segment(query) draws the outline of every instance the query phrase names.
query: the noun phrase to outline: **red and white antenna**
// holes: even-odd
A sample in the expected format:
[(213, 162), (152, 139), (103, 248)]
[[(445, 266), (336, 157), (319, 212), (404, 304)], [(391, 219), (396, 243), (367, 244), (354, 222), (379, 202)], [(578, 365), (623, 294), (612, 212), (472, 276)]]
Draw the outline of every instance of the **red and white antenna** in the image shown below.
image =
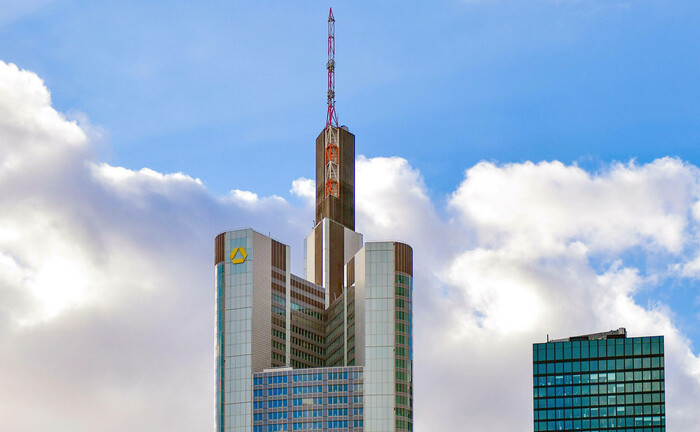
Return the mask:
[(335, 23), (332, 8), (330, 8), (328, 20), (328, 60), (327, 64), (328, 76), (328, 82), (327, 103), (328, 107), (325, 134), (325, 198), (331, 195), (339, 198), (340, 193), (339, 188), (339, 133), (337, 117), (335, 109)]
[(327, 64), (328, 76), (328, 83), (327, 102), (328, 106), (326, 127), (331, 126), (338, 128), (337, 116), (335, 109), (335, 22), (332, 10), (332, 8), (330, 8), (328, 20), (328, 60)]

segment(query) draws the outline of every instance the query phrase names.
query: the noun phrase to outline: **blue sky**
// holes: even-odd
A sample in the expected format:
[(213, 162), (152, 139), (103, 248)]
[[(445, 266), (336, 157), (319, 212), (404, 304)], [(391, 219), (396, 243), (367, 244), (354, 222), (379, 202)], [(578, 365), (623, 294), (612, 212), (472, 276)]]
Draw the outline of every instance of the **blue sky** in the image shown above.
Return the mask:
[[(434, 197), (446, 194), (462, 180), (464, 168), (482, 160), (509, 162), (555, 160), (578, 163), (594, 171), (611, 160), (648, 162), (660, 156), (673, 155), (698, 164), (700, 92), (698, 50), (700, 6), (693, 1), (534, 1), (356, 2), (335, 4), (337, 20), (337, 103), (340, 121), (358, 133), (358, 152), (367, 156), (402, 155), (421, 171)], [(5, 60), (39, 73), (51, 89), (54, 104), (60, 111), (88, 113), (91, 122), (104, 130), (107, 144), (102, 150), (105, 161), (136, 169), (147, 166), (165, 172), (182, 171), (201, 179), (217, 193), (236, 187), (266, 194), (285, 194), (292, 178), (312, 175), (312, 140), (324, 125), (326, 8), (315, 2), (254, 2), (50, 1), (25, 14), (5, 19), (0, 31), (0, 52)]]
[[(313, 214), (311, 186), (315, 139), (325, 122), (327, 12), (332, 4), (337, 22), (337, 106), (339, 121), (356, 134), (357, 166), (357, 226), (367, 240), (401, 239), (415, 248), (416, 431), (457, 430), (468, 420), (475, 430), (512, 431), (531, 427), (529, 345), (545, 339), (627, 326), (631, 335), (666, 334), (669, 429), (698, 431), (700, 387), (700, 87), (700, 3), (691, 1), (507, 0), (409, 2), (249, 2), (0, 0), (0, 383), (0, 417), (29, 431), (203, 430), (213, 421), (213, 381), (211, 255), (214, 234), (249, 225), (291, 245), (297, 268)], [(36, 359), (53, 358), (49, 367)]]

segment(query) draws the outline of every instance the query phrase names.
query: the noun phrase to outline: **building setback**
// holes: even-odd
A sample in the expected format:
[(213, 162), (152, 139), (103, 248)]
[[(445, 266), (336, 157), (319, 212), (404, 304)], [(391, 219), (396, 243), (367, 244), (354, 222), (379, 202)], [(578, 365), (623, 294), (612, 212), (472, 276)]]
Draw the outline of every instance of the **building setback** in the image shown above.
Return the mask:
[(534, 344), (533, 351), (534, 431), (576, 431), (665, 432), (664, 355), (664, 336), (628, 338), (624, 327), (614, 331), (573, 337)]
[(344, 126), (338, 126), (334, 108), (334, 25), (332, 11), (329, 17), (329, 107), (327, 125), (316, 140), (316, 224), (304, 243), (304, 277), (291, 274), (290, 247), (251, 229), (224, 232), (215, 237), (216, 307), (216, 431), (221, 432), (257, 432), (319, 430), (381, 432), (413, 430), (412, 333), (413, 250), (401, 242), (364, 242), (361, 234), (355, 231), (355, 136)]

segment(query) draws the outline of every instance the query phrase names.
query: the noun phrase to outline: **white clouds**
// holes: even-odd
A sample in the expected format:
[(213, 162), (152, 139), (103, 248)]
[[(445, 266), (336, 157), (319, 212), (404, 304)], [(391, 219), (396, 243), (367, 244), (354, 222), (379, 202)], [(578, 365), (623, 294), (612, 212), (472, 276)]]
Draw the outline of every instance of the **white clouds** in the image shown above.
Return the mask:
[(698, 168), (685, 165), (677, 159), (664, 158), (643, 166), (614, 164), (607, 173), (592, 175), (575, 166), (566, 166), (559, 162), (512, 164), (499, 167), (483, 162), (470, 169), (465, 180), (452, 197), (451, 203), (464, 221), (478, 225), (483, 241), (509, 242), (513, 246), (534, 247), (533, 253), (556, 252), (568, 242), (580, 239), (595, 247), (616, 251), (641, 243), (647, 243), (676, 253), (682, 249), (687, 219), (687, 213), (698, 190)]
[[(674, 404), (667, 406), (669, 423), (683, 430), (693, 430), (699, 420), (689, 415), (700, 391), (700, 380), (696, 373), (700, 360), (688, 349), (688, 342), (673, 324), (671, 310), (656, 300), (643, 306), (635, 302), (634, 295), (643, 288), (649, 293), (661, 279), (672, 277), (664, 269), (676, 262), (686, 265), (697, 249), (697, 222), (691, 216), (698, 199), (699, 170), (676, 159), (664, 158), (642, 166), (614, 164), (604, 173), (592, 175), (575, 166), (552, 162), (497, 165), (483, 162), (467, 171), (465, 180), (451, 197), (450, 208), (454, 211), (453, 230), (474, 232), (478, 241), (451, 257), (442, 278), (450, 288), (451, 301), (441, 306), (455, 314), (436, 324), (448, 332), (451, 327), (460, 328), (461, 337), (430, 338), (430, 347), (443, 343), (452, 345), (450, 356), (469, 357), (461, 374), (464, 383), (480, 382), (484, 374), (494, 374), (485, 397), (495, 399), (502, 393), (509, 411), (520, 412), (520, 417), (493, 420), (482, 403), (465, 404), (458, 420), (448, 421), (437, 417), (423, 418), (423, 430), (445, 429), (469, 422), (477, 429), (520, 430), (528, 427), (528, 409), (516, 408), (515, 404), (530, 396), (522, 389), (530, 388), (529, 370), (514, 374), (516, 367), (500, 361), (500, 356), (530, 362), (529, 348), (521, 343), (543, 341), (545, 334), (560, 337), (627, 327), (631, 335), (665, 334), (668, 371), (667, 391)], [(615, 257), (631, 250), (644, 257), (645, 269), (636, 268), (634, 259), (627, 264)], [(442, 359), (423, 358), (428, 364), (423, 370), (418, 363), (417, 372), (441, 367)], [(486, 350), (481, 360), (469, 356), (475, 351)], [(441, 385), (448, 386), (454, 377), (444, 376)], [(515, 386), (518, 396), (514, 399), (510, 389)], [(415, 352), (421, 356), (420, 339)], [(497, 367), (505, 368), (498, 377)]]
[(77, 123), (69, 121), (51, 107), (49, 91), (36, 75), (0, 61), (0, 299), (0, 417), (6, 430), (51, 431), (196, 430), (209, 428), (213, 420), (212, 294), (210, 289), (214, 235), (233, 226), (274, 226), (277, 237), (288, 242), (299, 221), (282, 198), (261, 198), (246, 192), (222, 198), (212, 196), (199, 180), (183, 174), (163, 174), (147, 169), (135, 171), (94, 162), (90, 138)]
[(189, 183), (199, 186), (203, 185), (199, 179), (194, 179), (182, 173), (166, 174), (162, 174), (144, 167), (140, 171), (135, 171), (120, 167), (113, 167), (106, 164), (92, 165), (93, 174), (99, 182), (101, 180), (110, 184), (110, 186), (122, 188), (130, 188), (135, 192), (139, 191), (144, 188), (166, 192), (161, 187), (177, 184), (182, 187)]
[(507, 255), (499, 251), (478, 249), (464, 253), (455, 258), (447, 273), (447, 279), (451, 284), (465, 288), (463, 293), (474, 311), (479, 313), (473, 317), (479, 327), (503, 333), (520, 332), (531, 328), (537, 316), (541, 315), (544, 302), (537, 290), (539, 284), (525, 267), (527, 263)]
[(68, 121), (51, 107), (49, 92), (35, 73), (20, 70), (13, 64), (0, 63), (0, 98), (3, 102), (0, 107), (0, 176), (10, 175), (21, 168), (21, 164), (29, 159), (53, 159), (59, 157), (67, 148), (78, 148), (86, 145), (86, 136), (76, 123)]
[[(425, 233), (435, 234), (440, 225), (427, 194), (426, 188), (419, 172), (410, 166), (406, 160), (398, 157), (386, 158), (378, 157), (371, 160), (359, 155), (356, 165), (356, 197), (358, 226), (372, 238), (379, 239), (404, 239), (410, 241)], [(407, 233), (410, 238), (405, 238)]]
[[(0, 154), (0, 383), (0, 417), (8, 429), (34, 431), (201, 430), (211, 428), (214, 405), (212, 330), (212, 238), (222, 230), (252, 226), (294, 246), (293, 257), (301, 257), (301, 240), (307, 234), (314, 193), (314, 180), (303, 178), (293, 181), (291, 192), (306, 202), (300, 210), (279, 196), (261, 197), (254, 192), (235, 189), (225, 197), (213, 197), (200, 180), (181, 173), (169, 174), (111, 166), (94, 161), (89, 133), (51, 108), (49, 92), (36, 75), (0, 62), (0, 114)], [(679, 430), (697, 430), (700, 418), (695, 406), (700, 394), (700, 362), (674, 321), (674, 309), (658, 300), (654, 288), (662, 280), (698, 273), (699, 169), (677, 159), (663, 158), (648, 164), (615, 164), (599, 175), (556, 162), (497, 165), (483, 162), (467, 170), (465, 180), (449, 198), (450, 221), (439, 217), (419, 171), (402, 158), (359, 158), (357, 162), (357, 226), (368, 241), (391, 239), (409, 242), (415, 249), (415, 330), (416, 430), (528, 430), (531, 426), (531, 344), (550, 334), (559, 337), (626, 326), (632, 335), (666, 334), (669, 424)], [(634, 296), (644, 289), (651, 301), (638, 305)], [(640, 260), (622, 259), (632, 249)]]
[(309, 179), (302, 177), (297, 179), (292, 182), (292, 188), (289, 192), (303, 199), (306, 204), (312, 205), (314, 204), (316, 191), (315, 190), (315, 182), (313, 179)]
[[(670, 423), (689, 431), (698, 421), (688, 414), (700, 389), (696, 373), (700, 360), (688, 349), (688, 342), (673, 324), (671, 309), (655, 301), (640, 306), (633, 297), (641, 290), (649, 292), (663, 279), (676, 276), (665, 271), (671, 264), (686, 265), (697, 247), (697, 223), (690, 215), (698, 197), (699, 169), (676, 159), (664, 158), (645, 165), (614, 164), (599, 175), (557, 162), (496, 165), (483, 162), (468, 170), (465, 179), (448, 201), (454, 219), (444, 222), (435, 213), (419, 173), (400, 158), (357, 159), (358, 226), (371, 239), (388, 237), (408, 240), (416, 251), (415, 313), (416, 349), (416, 430), (459, 430), (466, 425), (475, 430), (511, 431), (531, 428), (531, 343), (543, 341), (548, 333), (557, 338), (627, 326), (631, 335), (666, 334), (669, 371), (668, 396), (677, 394), (674, 406), (668, 406)], [(630, 250), (641, 255), (647, 267), (640, 269), (617, 258)], [(505, 410), (513, 415), (498, 416)]]

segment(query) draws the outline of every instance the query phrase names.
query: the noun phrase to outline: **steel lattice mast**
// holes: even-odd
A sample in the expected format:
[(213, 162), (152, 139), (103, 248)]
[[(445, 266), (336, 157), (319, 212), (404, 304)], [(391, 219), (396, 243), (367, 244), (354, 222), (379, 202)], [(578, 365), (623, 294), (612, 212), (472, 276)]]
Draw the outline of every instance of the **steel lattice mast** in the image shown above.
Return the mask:
[(338, 127), (337, 116), (335, 110), (335, 22), (332, 10), (332, 7), (329, 12), (328, 23), (328, 60), (327, 64), (328, 76), (328, 90), (327, 94), (328, 102), (327, 120), (326, 127), (331, 126)]
[(339, 181), (339, 136), (337, 116), (335, 109), (335, 23), (332, 8), (330, 8), (328, 20), (328, 60), (327, 64), (328, 78), (327, 105), (328, 105), (325, 135), (325, 197), (332, 195), (338, 198), (340, 194)]

